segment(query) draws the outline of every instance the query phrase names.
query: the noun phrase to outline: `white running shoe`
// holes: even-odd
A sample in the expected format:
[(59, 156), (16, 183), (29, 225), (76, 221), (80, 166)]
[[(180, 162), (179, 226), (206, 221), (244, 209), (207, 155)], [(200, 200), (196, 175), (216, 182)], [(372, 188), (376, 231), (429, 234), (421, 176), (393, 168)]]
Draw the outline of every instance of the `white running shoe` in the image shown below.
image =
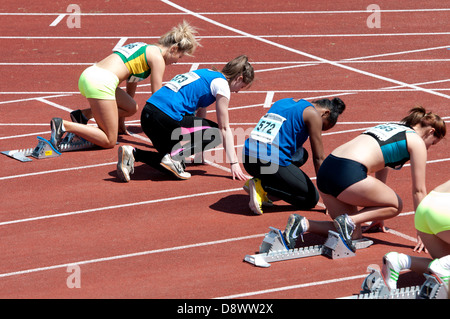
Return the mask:
[(135, 160), (133, 154), (133, 147), (131, 146), (123, 145), (125, 146), (120, 146), (118, 150), (118, 154), (117, 173), (120, 179), (124, 182), (129, 182), (130, 180), (130, 175), (134, 173), (134, 164)]
[(439, 282), (443, 284), (447, 291), (447, 293), (449, 289), (450, 269), (446, 268), (442, 266), (439, 259), (435, 259), (428, 265), (428, 270)]
[(297, 214), (291, 214), (288, 219), (288, 221), (285, 230), (283, 234), (289, 248), (290, 249), (294, 249), (296, 245), (296, 242), (299, 236), (301, 236), (303, 241), (303, 233), (305, 233), (307, 229), (306, 218)]
[(191, 174), (187, 172), (185, 172), (184, 168), (184, 164), (183, 162), (174, 160), (170, 155), (171, 154), (166, 154), (162, 159), (160, 165), (166, 169), (171, 172), (177, 177), (180, 179), (186, 180), (190, 178)]
[(383, 260), (382, 275), (385, 282), (389, 289), (394, 290), (392, 289), (397, 289), (397, 284), (399, 277), (400, 272), (402, 269), (399, 262), (398, 257), (399, 253), (395, 252), (390, 252), (383, 256)]

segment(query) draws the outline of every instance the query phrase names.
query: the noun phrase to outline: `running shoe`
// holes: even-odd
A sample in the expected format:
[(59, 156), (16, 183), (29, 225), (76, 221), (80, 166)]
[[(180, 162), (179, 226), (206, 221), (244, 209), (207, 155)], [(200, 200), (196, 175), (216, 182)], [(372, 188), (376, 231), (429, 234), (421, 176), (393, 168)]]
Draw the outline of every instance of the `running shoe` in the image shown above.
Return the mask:
[(81, 110), (75, 110), (70, 113), (70, 115), (72, 122), (74, 122), (82, 124), (87, 124), (88, 122), (88, 121), (87, 117), (83, 114)]
[(301, 236), (303, 241), (303, 233), (306, 232), (307, 225), (306, 224), (306, 218), (297, 214), (291, 214), (288, 219), (288, 221), (285, 230), (283, 234), (286, 242), (289, 248), (290, 249), (294, 249), (299, 235)]
[[(273, 202), (269, 199), (266, 192), (264, 197), (263, 198), (262, 202), (262, 206), (266, 206), (269, 207), (273, 206)], [(243, 187), (244, 191), (245, 191), (249, 194), (250, 194), (250, 190), (249, 185), (250, 180), (251, 179), (247, 180)]]
[(350, 250), (354, 252), (356, 251), (356, 247), (354, 245), (352, 241), (352, 235), (354, 228), (349, 220), (350, 217), (346, 214), (338, 216), (334, 221), (334, 224), (338, 232), (345, 244)]
[(442, 284), (443, 284), (447, 291), (448, 293), (449, 289), (450, 269), (446, 268), (442, 266), (439, 259), (435, 259), (429, 264), (428, 269), (428, 271)]
[(117, 173), (120, 179), (124, 182), (129, 182), (130, 180), (130, 175), (134, 173), (134, 163), (135, 161), (133, 153), (133, 147), (131, 146), (123, 145), (125, 146), (120, 146), (118, 149), (118, 154)]
[(177, 177), (184, 180), (191, 178), (191, 174), (187, 172), (185, 172), (185, 166), (183, 161), (178, 161), (173, 159), (170, 155), (171, 154), (166, 154), (162, 159), (160, 163), (160, 165), (172, 173)]
[(51, 137), (50, 141), (53, 146), (57, 149), (59, 150), (59, 146), (62, 140), (62, 136), (63, 136), (65, 132), (62, 128), (63, 124), (63, 120), (60, 118), (53, 118), (50, 123), (51, 127)]
[(262, 215), (263, 213), (262, 207), (263, 199), (267, 197), (267, 193), (264, 190), (262, 186), (261, 180), (258, 178), (253, 178), (249, 180), (249, 191), (250, 197), (249, 206), (252, 211), (253, 212), (258, 215)]
[(390, 252), (383, 256), (382, 278), (383, 276), (384, 281), (390, 290), (397, 289), (397, 284), (399, 277), (400, 272), (402, 269), (398, 257), (400, 253), (394, 252)]

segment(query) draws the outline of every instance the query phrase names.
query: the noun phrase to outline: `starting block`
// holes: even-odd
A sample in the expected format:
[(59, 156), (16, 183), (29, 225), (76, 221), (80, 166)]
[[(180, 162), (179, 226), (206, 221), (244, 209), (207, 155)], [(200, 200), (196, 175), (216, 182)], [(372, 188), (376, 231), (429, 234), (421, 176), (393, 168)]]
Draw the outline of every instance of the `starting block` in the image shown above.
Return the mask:
[(72, 133), (68, 133), (64, 139), (61, 142), (57, 149), (47, 140), (39, 136), (37, 137), (38, 143), (35, 148), (22, 149), (16, 150), (6, 151), (0, 152), (3, 154), (22, 162), (28, 162), (33, 160), (29, 156), (39, 159), (58, 157), (63, 152), (92, 148), (94, 144)]
[[(288, 248), (281, 230), (271, 227), (270, 226), (270, 232), (265, 237), (260, 247), (258, 254), (245, 256), (244, 261), (259, 267), (270, 267), (271, 262), (281, 261), (301, 258), (322, 255), (326, 256), (332, 259), (342, 258), (355, 256), (354, 252), (348, 248), (337, 232), (329, 230), (328, 237), (324, 244), (292, 249)], [(358, 249), (366, 248), (373, 244), (373, 241), (365, 239), (352, 241), (357, 250)]]
[(433, 276), (424, 273), (426, 280), (422, 286), (414, 286), (390, 290), (386, 285), (382, 277), (379, 267), (376, 265), (371, 265), (367, 268), (370, 274), (366, 277), (361, 286), (361, 290), (360, 294), (348, 297), (340, 298), (343, 299), (447, 299), (447, 292), (445, 287)]

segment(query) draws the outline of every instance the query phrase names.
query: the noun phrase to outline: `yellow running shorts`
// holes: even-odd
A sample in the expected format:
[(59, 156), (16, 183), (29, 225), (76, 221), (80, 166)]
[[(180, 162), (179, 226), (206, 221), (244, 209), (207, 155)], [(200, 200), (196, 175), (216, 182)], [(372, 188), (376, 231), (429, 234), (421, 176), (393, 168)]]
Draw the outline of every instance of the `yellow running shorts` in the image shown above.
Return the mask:
[(431, 234), (437, 234), (443, 231), (450, 230), (450, 193), (442, 193), (434, 191), (431, 191), (422, 201), (417, 208), (415, 215), (415, 225), (416, 229), (424, 233)]
[(106, 100), (115, 100), (115, 93), (116, 89), (119, 84), (119, 80), (117, 76), (112, 72), (102, 68), (93, 65), (84, 70), (79, 79), (79, 83), (78, 84), (81, 94), (87, 98), (90, 98)]

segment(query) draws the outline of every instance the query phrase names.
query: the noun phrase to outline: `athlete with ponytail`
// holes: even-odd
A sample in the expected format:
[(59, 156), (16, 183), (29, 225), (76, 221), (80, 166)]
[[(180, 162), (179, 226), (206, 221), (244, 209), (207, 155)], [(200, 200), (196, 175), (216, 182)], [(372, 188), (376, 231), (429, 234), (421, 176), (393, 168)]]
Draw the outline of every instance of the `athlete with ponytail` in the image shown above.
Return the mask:
[[(161, 36), (157, 44), (148, 44), (140, 42), (128, 44), (122, 47), (112, 49), (113, 53), (94, 65), (87, 68), (81, 75), (79, 79), (79, 88), (82, 95), (86, 97), (90, 105), (90, 109), (77, 110), (70, 113), (72, 122), (57, 118), (51, 119), (51, 127), (52, 131), (51, 142), (57, 148), (65, 132), (71, 132), (103, 148), (111, 148), (116, 145), (118, 132), (126, 133), (124, 119), (136, 113), (138, 109), (138, 105), (134, 99), (137, 83), (150, 77), (152, 94), (161, 88), (166, 65), (174, 64), (185, 55), (192, 55), (199, 44), (195, 36), (197, 30), (185, 21)], [(94, 118), (98, 127), (85, 125), (90, 118)], [(117, 86), (126, 80), (126, 92)]]
[(336, 124), (338, 117), (345, 109), (345, 103), (340, 98), (328, 99), (321, 99), (310, 102), (303, 99), (299, 100), (291, 98), (286, 98), (275, 102), (269, 110), (260, 120), (245, 143), (244, 150), (244, 166), (246, 170), (253, 178), (247, 181), (243, 188), (250, 194), (249, 208), (256, 214), (263, 214), (263, 204), (271, 204), (268, 194), (283, 200), (300, 209), (310, 209), (315, 207), (319, 199), (319, 194), (311, 180), (299, 167), (305, 163), (308, 157), (308, 153), (302, 146), (309, 136), (311, 146), (313, 163), (317, 173), (325, 157), (322, 141), (322, 131), (330, 129)]
[[(249, 87), (254, 78), (254, 71), (246, 56), (242, 55), (227, 63), (221, 71), (214, 69), (200, 69), (176, 76), (148, 99), (141, 115), (141, 125), (144, 132), (151, 140), (157, 152), (143, 150), (126, 145), (119, 147), (118, 156), (117, 172), (120, 179), (125, 182), (130, 181), (130, 176), (134, 171), (134, 161), (143, 162), (153, 167), (168, 172), (183, 180), (189, 179), (191, 174), (185, 171), (184, 159), (189, 156), (217, 146), (223, 141), (227, 162), (230, 164), (232, 179), (245, 180), (245, 176), (240, 166), (234, 147), (234, 136), (229, 125), (229, 118), (228, 109), (231, 93)], [(217, 123), (206, 118), (206, 108), (215, 102), (216, 108)]]
[[(367, 222), (383, 223), (384, 220), (397, 216), (402, 211), (402, 202), (399, 196), (386, 183), (388, 168), (399, 169), (409, 160), (411, 165), (412, 190), (414, 210), (427, 194), (425, 177), (427, 156), (427, 151), (429, 147), (438, 143), (446, 134), (445, 122), (437, 115), (431, 112), (427, 113), (423, 107), (414, 107), (410, 112), (400, 123), (389, 123), (378, 125), (369, 129), (355, 138), (335, 149), (325, 160), (320, 167), (317, 177), (317, 185), (330, 217), (335, 221), (312, 221), (294, 213), (289, 217), (285, 232), (285, 237), (290, 247), (295, 247), (296, 238), (306, 231), (326, 235), (329, 230), (337, 230), (349, 248), (355, 250), (351, 239), (361, 238), (362, 234), (360, 224)], [(369, 176), (372, 172), (376, 176)]]

